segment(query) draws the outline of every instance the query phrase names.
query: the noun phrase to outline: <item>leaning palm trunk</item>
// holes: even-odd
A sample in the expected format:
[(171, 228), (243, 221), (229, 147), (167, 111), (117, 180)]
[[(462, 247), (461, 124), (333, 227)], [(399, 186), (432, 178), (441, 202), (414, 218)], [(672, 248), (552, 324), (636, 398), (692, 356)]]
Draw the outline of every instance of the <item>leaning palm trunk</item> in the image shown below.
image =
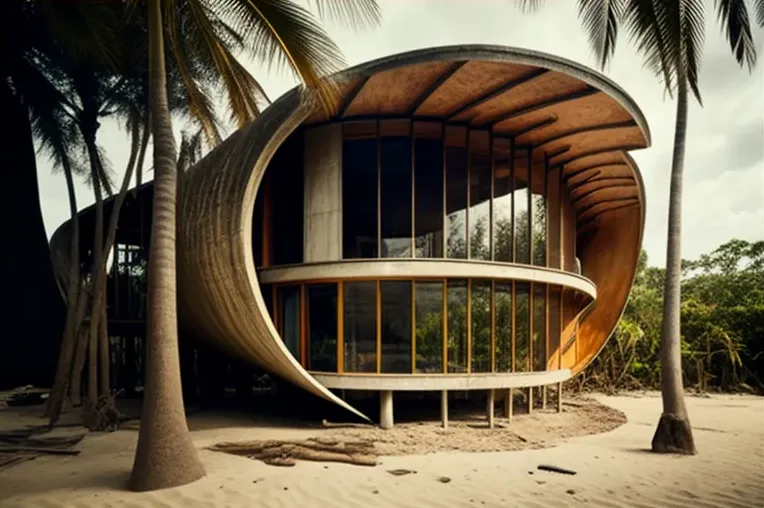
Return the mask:
[(66, 291), (67, 309), (64, 333), (59, 354), (57, 369), (46, 410), (50, 425), (54, 425), (58, 421), (69, 384), (72, 365), (77, 338), (79, 300), (81, 296), (81, 278), (79, 266), (79, 225), (77, 204), (71, 165), (65, 158), (62, 163), (66, 182), (71, 214), (71, 225), (69, 261)]
[(204, 471), (188, 431), (182, 396), (178, 347), (176, 273), (176, 215), (177, 171), (174, 140), (167, 98), (161, 0), (148, 0), (149, 64), (150, 81), (149, 90), (155, 173), (153, 207), (153, 219), (149, 250), (146, 367), (143, 407), (137, 449), (129, 485), (133, 490), (144, 491), (172, 487), (192, 482), (204, 476)]
[(103, 282), (99, 268), (102, 264), (104, 219), (103, 200), (101, 185), (101, 178), (100, 159), (95, 142), (94, 133), (88, 134), (84, 133), (91, 167), (91, 175), (95, 197), (96, 221), (95, 225), (93, 249), (93, 269), (94, 277), (90, 277), (93, 291), (93, 301), (90, 314), (88, 341), (88, 382), (86, 403), (91, 406), (95, 406), (98, 396), (98, 334), (99, 328), (98, 297), (102, 292)]
[(681, 326), (680, 322), (681, 300), (681, 217), (683, 172), (688, 110), (688, 86), (686, 77), (680, 74), (678, 82), (677, 99), (677, 108), (669, 201), (668, 234), (662, 334), (660, 354), (661, 370), (661, 388), (663, 404), (663, 411), (652, 441), (652, 451), (664, 453), (674, 453), (695, 454), (696, 450), (684, 399), (681, 359)]

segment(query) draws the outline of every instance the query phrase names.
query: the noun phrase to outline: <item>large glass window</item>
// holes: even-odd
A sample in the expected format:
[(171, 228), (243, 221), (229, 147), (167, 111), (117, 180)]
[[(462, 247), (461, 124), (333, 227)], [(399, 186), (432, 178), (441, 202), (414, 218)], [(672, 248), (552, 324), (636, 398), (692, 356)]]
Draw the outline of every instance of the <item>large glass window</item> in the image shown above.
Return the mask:
[(491, 345), (491, 280), (476, 279), (471, 282), (471, 348), (471, 372), (479, 373), (492, 371)]
[(415, 285), (416, 353), (416, 373), (443, 373), (443, 281), (416, 281)]
[(412, 289), (412, 281), (380, 281), (381, 299), (381, 373), (412, 373), (411, 351), (412, 333), (412, 301), (411, 297)]
[(511, 372), (512, 336), (512, 282), (496, 282), (495, 286), (494, 307), (495, 347), (495, 372)]
[(314, 371), (331, 372), (337, 372), (337, 298), (338, 292), (336, 283), (329, 284), (306, 285), (307, 297), (307, 335), (308, 349), (307, 368)]
[(530, 264), (530, 226), (528, 176), (529, 176), (528, 157), (528, 150), (516, 150), (513, 155), (514, 159), (513, 197), (514, 209), (514, 219), (515, 263)]
[(531, 315), (530, 300), (530, 284), (525, 282), (517, 282), (515, 285), (515, 331), (516, 335), (515, 342), (515, 372), (525, 372), (529, 370), (530, 322)]
[(546, 182), (545, 169), (538, 170), (532, 173), (532, 192), (531, 199), (532, 221), (532, 237), (533, 241), (532, 248), (533, 264), (537, 266), (546, 266), (547, 223)]
[(415, 240), (416, 258), (443, 258), (444, 180), (442, 126), (438, 123), (415, 122), (414, 126), (415, 134), (414, 148), (415, 194)]
[(548, 266), (552, 268), (561, 268), (561, 237), (560, 233), (561, 221), (560, 171), (560, 168), (550, 168), (547, 174), (547, 231), (548, 253), (549, 257), (548, 262)]
[(533, 283), (533, 342), (532, 346), (533, 358), (533, 371), (540, 371), (546, 370), (546, 361), (547, 357), (546, 350), (547, 321), (546, 310), (546, 284)]
[(491, 179), (490, 140), (488, 131), (470, 131), (469, 140), (469, 206), (470, 259), (490, 260), (491, 255), (490, 248), (491, 222), (490, 216), (491, 204)]
[(381, 228), (381, 249), (382, 257), (392, 258), (399, 257), (412, 257), (412, 155), (411, 122), (407, 120), (388, 120), (381, 122), (380, 164)]
[(448, 342), (447, 346), (448, 354), (448, 373), (464, 373), (467, 369), (467, 280), (449, 280), (447, 284), (447, 328), (448, 334), (447, 338)]
[(303, 151), (303, 135), (296, 134), (291, 136), (278, 150), (274, 156), (270, 165), (271, 185), (271, 198), (270, 202), (271, 210), (272, 232), (271, 236), (273, 259), (273, 264), (278, 265), (303, 263), (303, 222), (304, 170), (302, 157)]
[(376, 136), (376, 124), (372, 122), (343, 124), (343, 156), (342, 181), (343, 259), (361, 258), (378, 258), (378, 140)]
[(290, 353), (299, 361), (301, 361), (301, 349), (300, 332), (301, 318), (300, 311), (301, 307), (300, 294), (301, 296), (300, 286), (296, 285), (292, 286), (284, 286), (278, 287), (277, 292), (279, 304), (279, 329), (282, 339)]
[(493, 245), (495, 261), (512, 262), (512, 182), (510, 169), (511, 145), (509, 139), (494, 139), (494, 168), (493, 221)]
[(376, 312), (377, 294), (377, 281), (360, 281), (358, 282), (347, 282), (343, 284), (344, 316), (343, 324), (344, 328), (344, 372), (377, 372), (377, 316)]
[(559, 369), (560, 365), (561, 313), (561, 290), (560, 286), (550, 286), (549, 290), (548, 309), (549, 318), (548, 323), (548, 336), (547, 369), (552, 370)]
[(468, 205), (467, 198), (468, 154), (466, 142), (466, 129), (461, 127), (446, 126), (446, 214), (447, 258), (467, 259), (467, 209)]

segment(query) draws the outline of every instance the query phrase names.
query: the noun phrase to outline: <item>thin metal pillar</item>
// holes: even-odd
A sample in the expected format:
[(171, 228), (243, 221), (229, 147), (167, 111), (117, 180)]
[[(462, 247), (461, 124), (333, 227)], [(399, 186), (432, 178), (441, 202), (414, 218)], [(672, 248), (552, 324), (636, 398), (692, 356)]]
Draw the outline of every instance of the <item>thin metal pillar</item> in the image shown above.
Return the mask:
[(442, 427), (447, 430), (448, 427), (448, 393), (445, 389), (441, 393), (441, 413)]
[(491, 389), (488, 394), (487, 409), (488, 425), (490, 429), (493, 429), (495, 425), (494, 417), (495, 395), (495, 390)]

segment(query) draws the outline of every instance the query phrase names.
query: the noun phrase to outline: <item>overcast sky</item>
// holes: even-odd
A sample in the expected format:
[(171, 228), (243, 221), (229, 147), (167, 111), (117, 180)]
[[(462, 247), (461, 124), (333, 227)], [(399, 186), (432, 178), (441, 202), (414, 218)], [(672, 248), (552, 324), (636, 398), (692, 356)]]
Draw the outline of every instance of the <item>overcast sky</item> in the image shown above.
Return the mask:
[[(705, 50), (700, 79), (704, 108), (693, 102), (690, 109), (686, 153), (682, 236), (683, 257), (692, 259), (733, 238), (752, 240), (764, 238), (764, 30), (757, 29), (755, 34), (761, 65), (752, 73), (738, 67), (715, 22), (715, 13), (709, 11)], [(574, 1), (550, 0), (541, 12), (531, 15), (520, 13), (512, 0), (379, 0), (383, 13), (383, 25), (374, 31), (357, 34), (331, 25), (327, 28), (344, 53), (349, 65), (413, 49), (454, 44), (496, 44), (540, 50), (594, 67), (594, 62), (585, 36), (578, 25)], [(667, 205), (675, 106), (664, 94), (655, 77), (646, 69), (623, 35), (613, 65), (605, 73), (626, 90), (643, 110), (651, 128), (653, 144), (649, 149), (632, 152), (643, 175), (647, 196), (647, 221), (643, 246), (647, 250), (651, 266), (665, 263)], [(38, 168), (43, 214), (49, 237), (68, 216), (68, 205), (63, 175), (51, 173), (51, 164), (41, 160)], [(99, 139), (113, 165), (118, 181), (126, 163), (129, 147), (126, 136), (114, 122), (105, 121)], [(244, 62), (273, 100), (296, 84), (289, 72), (269, 69), (255, 62)], [(79, 208), (93, 203), (92, 193), (82, 181), (78, 186)]]

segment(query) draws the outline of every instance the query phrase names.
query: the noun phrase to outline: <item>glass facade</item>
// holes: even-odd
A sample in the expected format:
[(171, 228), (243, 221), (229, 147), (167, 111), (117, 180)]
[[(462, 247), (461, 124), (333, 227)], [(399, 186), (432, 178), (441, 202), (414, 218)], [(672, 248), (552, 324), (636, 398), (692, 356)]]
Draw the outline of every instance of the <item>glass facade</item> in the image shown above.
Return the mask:
[[(472, 279), (390, 279), (277, 285), (272, 289), (278, 305), (273, 311), (281, 335), (290, 352), (310, 371), (325, 372), (397, 374), (523, 372), (559, 369), (562, 364), (561, 345), (565, 344), (563, 325), (571, 329), (563, 314), (562, 287), (537, 283), (476, 278)], [(573, 300), (568, 299), (567, 320), (573, 319)]]
[[(464, 126), (406, 119), (343, 122), (341, 182), (342, 259), (445, 259), (526, 264), (575, 272), (575, 214), (559, 167), (551, 167), (527, 146), (516, 146), (514, 140)], [(341, 280), (319, 283), (296, 283), (264, 288), (275, 324), (288, 348), (308, 370), (320, 372), (361, 373), (465, 373), (526, 372), (567, 367), (575, 353), (570, 344), (578, 304), (558, 286), (511, 280), (415, 278), (411, 279)], [(258, 268), (303, 262), (303, 186), (301, 134), (295, 134), (288, 151), (280, 148), (273, 163), (290, 171), (268, 171), (256, 201), (254, 226), (262, 235), (252, 241)]]

